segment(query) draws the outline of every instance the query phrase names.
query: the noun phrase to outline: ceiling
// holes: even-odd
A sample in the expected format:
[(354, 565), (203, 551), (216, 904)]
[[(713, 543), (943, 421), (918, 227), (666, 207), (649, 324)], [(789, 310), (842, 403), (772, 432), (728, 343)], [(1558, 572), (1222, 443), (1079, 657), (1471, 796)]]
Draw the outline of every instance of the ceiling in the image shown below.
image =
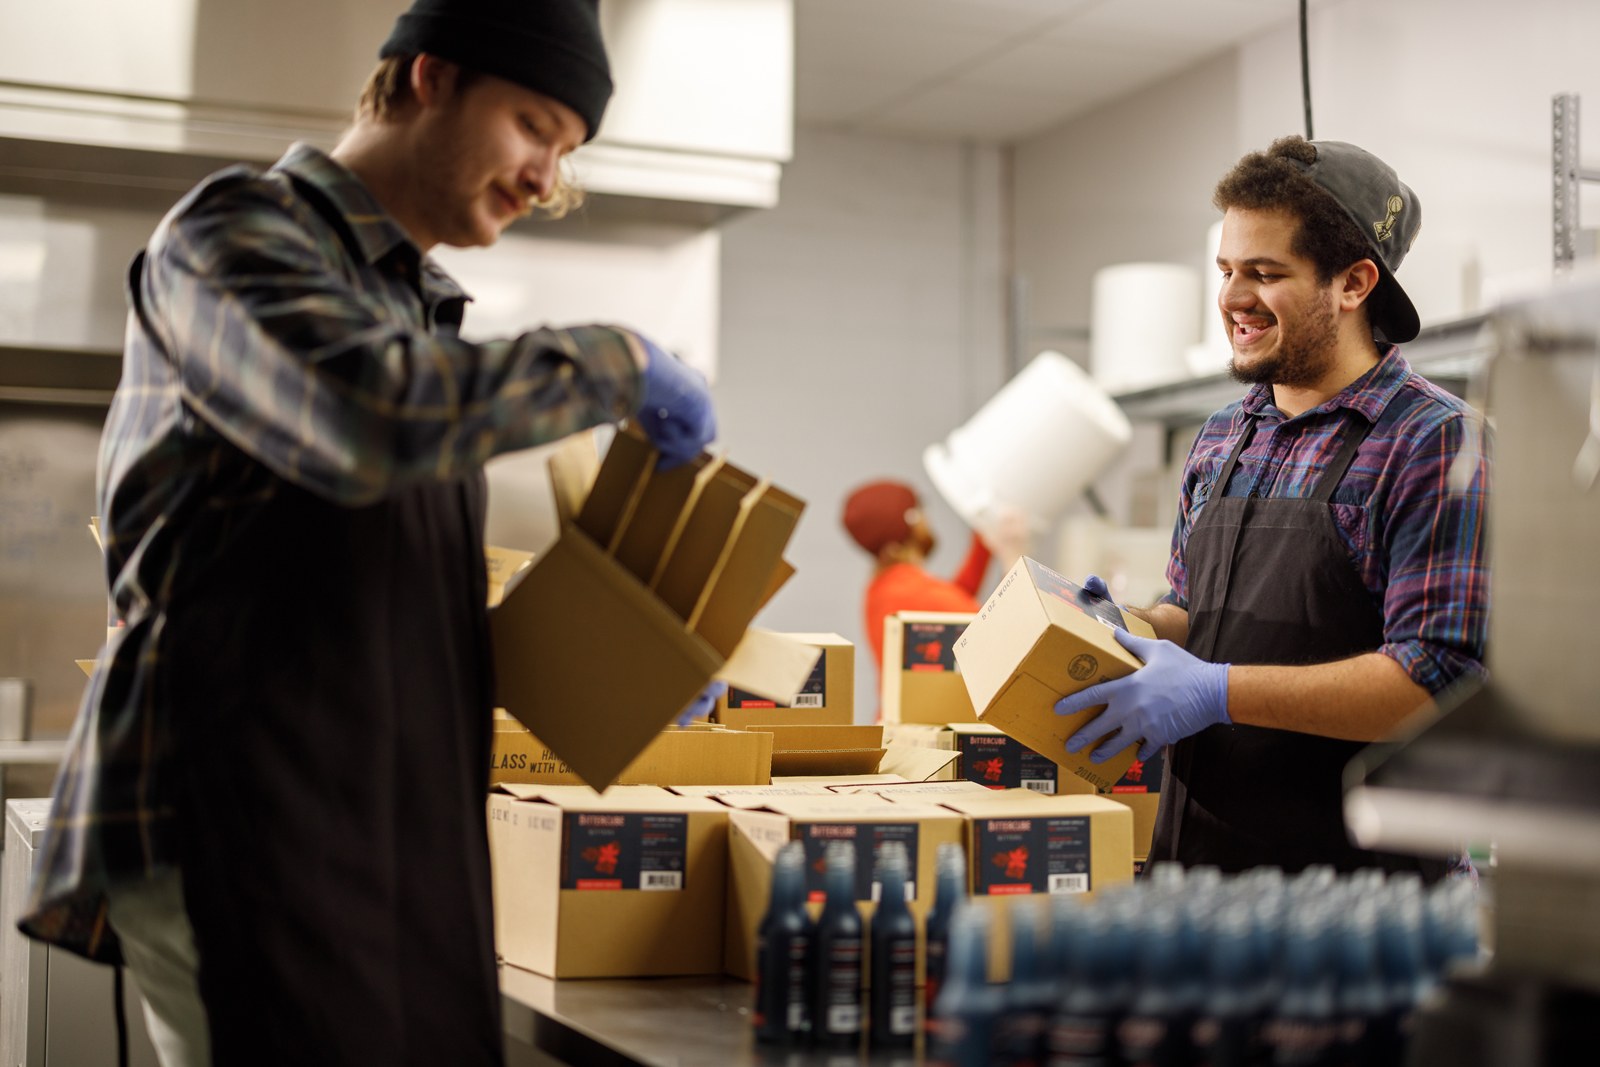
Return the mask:
[(1296, 0), (796, 0), (796, 113), (799, 122), (922, 137), (1012, 141), (1040, 131), (1189, 66), (1207, 56), (1295, 17)]

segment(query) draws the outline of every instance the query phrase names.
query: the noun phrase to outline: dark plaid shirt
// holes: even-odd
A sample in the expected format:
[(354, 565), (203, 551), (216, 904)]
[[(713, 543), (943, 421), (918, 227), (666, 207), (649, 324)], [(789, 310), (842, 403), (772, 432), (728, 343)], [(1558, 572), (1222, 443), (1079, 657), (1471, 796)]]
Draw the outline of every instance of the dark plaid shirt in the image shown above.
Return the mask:
[(533, 446), (633, 412), (641, 395), (640, 374), (623, 331), (602, 327), (536, 330), (513, 339), (475, 344), (456, 336), (467, 298), (447, 275), (424, 256), (355, 176), (315, 148), (297, 144), (267, 173), (239, 166), (214, 175), (188, 194), (164, 219), (129, 273), (130, 314), (122, 379), (109, 413), (101, 445), (98, 502), (108, 579), (119, 626), (100, 657), (69, 740), (23, 930), (94, 958), (115, 960), (119, 949), (105, 928), (104, 888), (173, 869), (176, 863), (172, 711), (165, 702), (163, 636), (169, 607), (204, 578), (209, 563), (229, 552), (234, 535), (288, 483), (351, 507), (373, 502), (407, 483), (466, 475), (497, 453)]
[(1225, 461), (1252, 418), (1257, 424), (1255, 435), (1242, 453), (1225, 496), (1308, 497), (1342, 445), (1352, 409), (1374, 424), (1332, 499), (1334, 520), (1351, 560), (1383, 617), (1385, 642), (1378, 650), (1396, 660), (1417, 684), (1434, 694), (1464, 676), (1482, 677), (1489, 603), (1489, 571), (1484, 524), (1484, 504), (1490, 475), (1480, 426), (1462, 402), (1415, 374), (1395, 346), (1389, 346), (1376, 366), (1326, 403), (1290, 418), (1273, 405), (1270, 385), (1256, 385), (1244, 398), (1211, 416), (1195, 440), (1183, 473), (1166, 601), (1188, 609), (1185, 549), (1188, 535), (1210, 498)]

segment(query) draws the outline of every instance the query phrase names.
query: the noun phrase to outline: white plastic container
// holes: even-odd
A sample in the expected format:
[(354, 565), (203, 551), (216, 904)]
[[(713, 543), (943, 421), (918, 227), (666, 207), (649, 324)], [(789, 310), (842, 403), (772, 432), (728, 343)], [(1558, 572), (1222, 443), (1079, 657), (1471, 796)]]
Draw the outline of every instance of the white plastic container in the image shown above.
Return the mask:
[(982, 529), (1007, 505), (1027, 513), (1035, 530), (1042, 532), (1056, 515), (1116, 459), (1131, 439), (1132, 427), (1119, 406), (1077, 364), (1056, 351), (1041, 353), (963, 425), (952, 431), (945, 442), (930, 445), (924, 452), (924, 465), (935, 487), (969, 525)]
[(1201, 271), (1204, 278), (1204, 294), (1200, 310), (1202, 326), (1202, 341), (1186, 350), (1185, 359), (1190, 374), (1197, 377), (1208, 376), (1226, 371), (1232, 352), (1227, 329), (1218, 304), (1222, 282), (1221, 272), (1214, 265), (1220, 249), (1222, 221), (1218, 220), (1208, 229), (1207, 240), (1206, 267)]
[(1200, 341), (1199, 309), (1202, 289), (1199, 273), (1189, 266), (1161, 263), (1128, 263), (1100, 269), (1093, 278), (1093, 288), (1090, 362), (1094, 380), (1110, 393), (1129, 392), (1189, 377), (1185, 350)]

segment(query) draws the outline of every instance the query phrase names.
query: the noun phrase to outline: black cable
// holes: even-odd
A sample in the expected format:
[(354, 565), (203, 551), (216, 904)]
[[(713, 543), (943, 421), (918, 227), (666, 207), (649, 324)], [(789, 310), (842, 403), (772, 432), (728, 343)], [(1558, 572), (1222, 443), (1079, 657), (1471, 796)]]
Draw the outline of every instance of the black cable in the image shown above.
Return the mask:
[(1311, 92), (1309, 73), (1309, 60), (1307, 16), (1307, 0), (1299, 0), (1299, 31), (1302, 90), (1305, 126), (1305, 137), (1308, 141), (1314, 139), (1313, 132)]
[(118, 1067), (128, 1067), (128, 1045), (127, 1024), (124, 1007), (124, 968), (117, 964), (114, 968), (114, 1016), (117, 1039), (117, 1059)]

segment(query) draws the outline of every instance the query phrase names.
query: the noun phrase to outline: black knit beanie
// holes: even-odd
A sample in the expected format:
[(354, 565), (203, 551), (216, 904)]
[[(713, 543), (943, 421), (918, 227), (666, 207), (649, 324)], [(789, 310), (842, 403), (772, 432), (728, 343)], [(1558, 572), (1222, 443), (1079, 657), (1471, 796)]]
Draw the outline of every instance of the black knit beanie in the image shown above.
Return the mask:
[(558, 100), (580, 114), (587, 126), (586, 140), (594, 138), (613, 88), (599, 25), (597, 0), (415, 0), (409, 11), (399, 17), (390, 36), (380, 50), (379, 58), (426, 53), (475, 71), (495, 75)]

